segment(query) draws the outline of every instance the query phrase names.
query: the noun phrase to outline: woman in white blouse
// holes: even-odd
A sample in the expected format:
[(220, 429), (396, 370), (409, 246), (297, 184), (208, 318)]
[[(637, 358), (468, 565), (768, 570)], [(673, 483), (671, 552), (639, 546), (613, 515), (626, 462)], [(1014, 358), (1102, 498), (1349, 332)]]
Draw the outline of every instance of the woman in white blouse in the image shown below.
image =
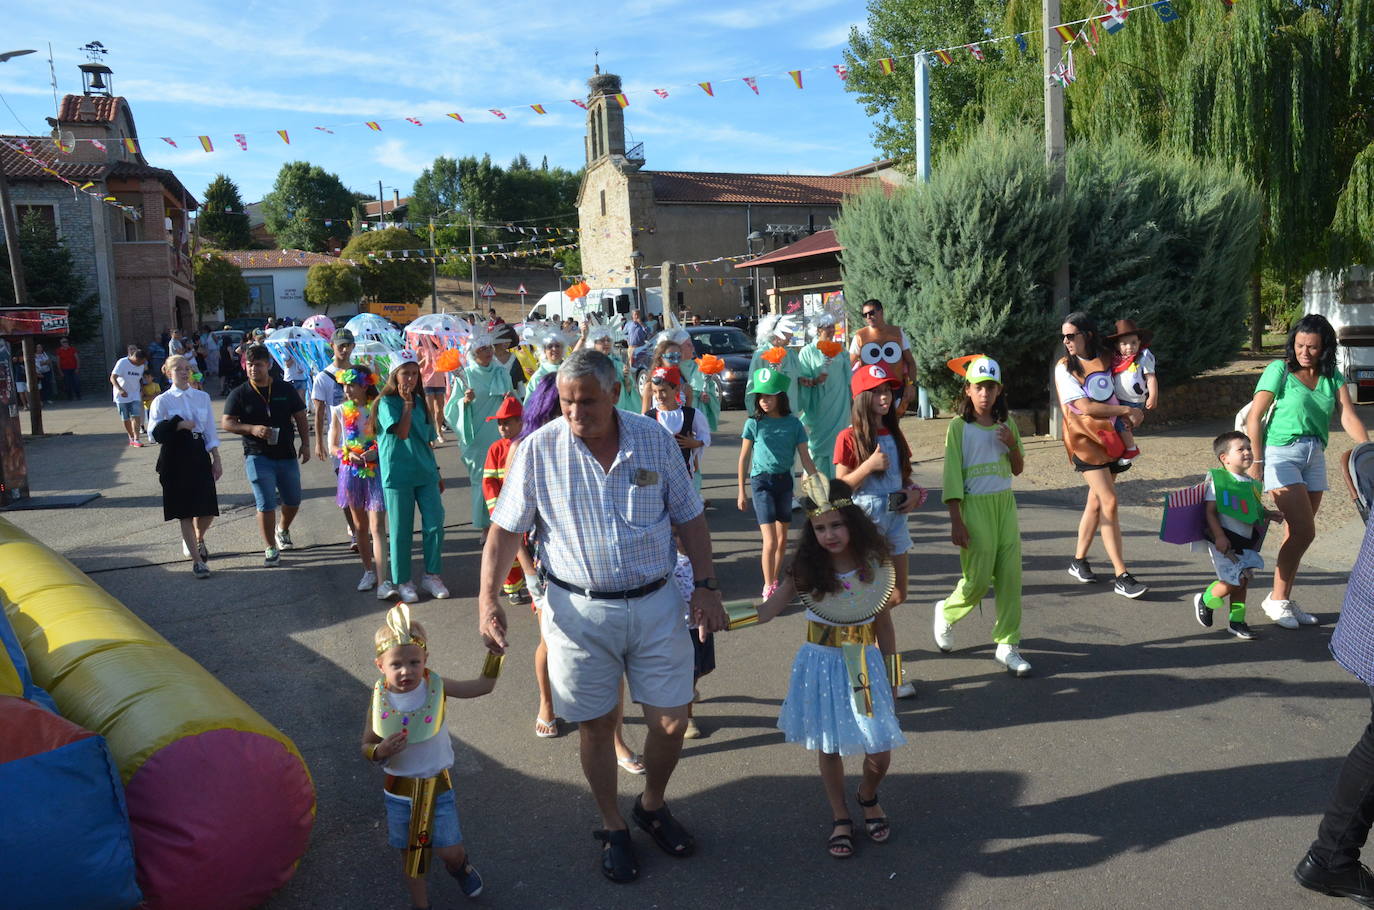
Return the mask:
[(173, 385), (153, 401), (150, 410), (150, 435), (162, 447), (156, 467), (163, 490), (164, 520), (180, 520), (183, 554), (191, 558), (195, 577), (199, 579), (209, 578), (208, 553), (204, 536), (218, 510), (215, 484), (222, 474), (217, 422), (211, 410), (211, 400), (208, 394), (191, 386), (192, 364), (185, 356), (173, 355), (166, 360), (163, 369)]

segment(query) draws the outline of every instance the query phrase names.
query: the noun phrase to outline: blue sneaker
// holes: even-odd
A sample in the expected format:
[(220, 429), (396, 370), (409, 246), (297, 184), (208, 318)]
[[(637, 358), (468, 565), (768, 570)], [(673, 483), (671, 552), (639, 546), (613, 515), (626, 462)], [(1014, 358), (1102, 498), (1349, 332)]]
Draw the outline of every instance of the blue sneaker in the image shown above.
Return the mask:
[(481, 876), (472, 864), (465, 862), (459, 872), (449, 871), (457, 881), (464, 894), (469, 898), (476, 898), (482, 893), (484, 884)]

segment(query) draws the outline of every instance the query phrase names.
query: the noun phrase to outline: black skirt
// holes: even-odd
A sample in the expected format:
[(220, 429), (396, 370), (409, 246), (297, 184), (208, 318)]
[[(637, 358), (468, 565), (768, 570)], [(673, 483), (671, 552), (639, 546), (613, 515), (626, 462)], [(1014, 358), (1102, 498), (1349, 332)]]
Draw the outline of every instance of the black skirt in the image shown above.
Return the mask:
[(163, 442), (157, 466), (163, 493), (164, 520), (219, 516), (216, 486), (212, 473), (211, 460), (202, 440), (186, 430), (178, 430), (167, 435), (167, 441)]

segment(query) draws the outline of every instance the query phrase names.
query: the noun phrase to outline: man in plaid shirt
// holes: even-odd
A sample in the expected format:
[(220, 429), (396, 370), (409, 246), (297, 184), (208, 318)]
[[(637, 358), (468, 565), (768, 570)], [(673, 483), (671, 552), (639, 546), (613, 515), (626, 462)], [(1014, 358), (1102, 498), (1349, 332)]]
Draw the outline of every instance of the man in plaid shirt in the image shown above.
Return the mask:
[(664, 792), (679, 756), (693, 692), (693, 647), (684, 630), (682, 596), (671, 580), (676, 561), (674, 530), (693, 566), (694, 586), (689, 609), (702, 634), (722, 630), (727, 622), (713, 571), (709, 534), (700, 503), (675, 440), (655, 421), (615, 409), (620, 387), (613, 362), (602, 353), (584, 348), (567, 359), (558, 370), (557, 385), (563, 416), (538, 429), (519, 445), (492, 515), (493, 525), (484, 549), (479, 600), (479, 629), (490, 651), (503, 654), (507, 646), (505, 615), (498, 598), (502, 579), (517, 551), (521, 534), (533, 530), (541, 547), (548, 586), (540, 614), (556, 713), (579, 724), (582, 765), (606, 827), (595, 834), (603, 843), (601, 872), (616, 883), (635, 880), (638, 870), (626, 823), (617, 804), (614, 741), (622, 675), (628, 679), (632, 699), (642, 705), (648, 731), (645, 744), (646, 786), (631, 815), (665, 852), (681, 858), (691, 854), (695, 841), (664, 805)]

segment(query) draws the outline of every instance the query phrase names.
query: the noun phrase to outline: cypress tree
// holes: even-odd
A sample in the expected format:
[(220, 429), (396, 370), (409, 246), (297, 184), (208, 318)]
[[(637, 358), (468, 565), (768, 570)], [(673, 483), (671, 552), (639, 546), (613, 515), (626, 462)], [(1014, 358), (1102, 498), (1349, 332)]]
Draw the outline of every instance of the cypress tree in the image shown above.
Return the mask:
[(199, 216), (199, 234), (203, 244), (225, 250), (242, 250), (251, 248), (251, 236), (245, 207), (236, 184), (224, 174), (218, 174), (207, 187)]

